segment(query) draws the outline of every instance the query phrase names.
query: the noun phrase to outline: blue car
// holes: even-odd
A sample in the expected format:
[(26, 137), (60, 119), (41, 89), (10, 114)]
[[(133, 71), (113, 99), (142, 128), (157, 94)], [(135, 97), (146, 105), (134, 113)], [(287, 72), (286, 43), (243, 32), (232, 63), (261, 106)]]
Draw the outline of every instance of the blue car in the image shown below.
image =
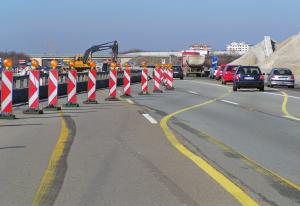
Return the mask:
[(265, 74), (261, 72), (260, 68), (257, 66), (239, 66), (236, 70), (233, 80), (233, 91), (237, 91), (237, 89), (244, 88), (256, 88), (260, 90), (260, 91), (264, 91), (264, 76)]

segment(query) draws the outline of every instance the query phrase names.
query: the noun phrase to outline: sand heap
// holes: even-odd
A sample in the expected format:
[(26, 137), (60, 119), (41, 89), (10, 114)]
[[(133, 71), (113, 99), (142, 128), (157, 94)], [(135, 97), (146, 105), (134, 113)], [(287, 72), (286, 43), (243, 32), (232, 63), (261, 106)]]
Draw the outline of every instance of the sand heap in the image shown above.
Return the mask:
[(253, 47), (244, 55), (240, 58), (231, 63), (233, 64), (250, 65), (256, 65), (260, 66), (264, 73), (268, 73), (272, 68), (277, 67), (282, 67), (291, 69), (295, 75), (296, 82), (300, 84), (300, 33), (290, 37), (282, 42), (276, 44), (276, 46), (271, 42), (273, 51), (270, 52), (268, 42), (265, 37), (265, 39)]

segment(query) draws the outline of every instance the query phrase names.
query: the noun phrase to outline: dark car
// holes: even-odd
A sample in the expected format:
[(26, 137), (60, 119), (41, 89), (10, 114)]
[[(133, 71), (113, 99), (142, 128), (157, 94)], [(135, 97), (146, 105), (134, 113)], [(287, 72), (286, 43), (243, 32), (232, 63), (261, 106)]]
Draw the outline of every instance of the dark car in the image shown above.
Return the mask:
[(172, 65), (173, 73), (173, 77), (176, 78), (180, 78), (182, 80), (184, 77), (183, 71), (181, 66), (175, 66), (177, 65), (173, 66)]
[(264, 91), (264, 73), (261, 73), (261, 71), (259, 67), (257, 66), (239, 66), (236, 70), (233, 81), (233, 91), (237, 91), (237, 89), (244, 88), (256, 88), (260, 90), (260, 91)]

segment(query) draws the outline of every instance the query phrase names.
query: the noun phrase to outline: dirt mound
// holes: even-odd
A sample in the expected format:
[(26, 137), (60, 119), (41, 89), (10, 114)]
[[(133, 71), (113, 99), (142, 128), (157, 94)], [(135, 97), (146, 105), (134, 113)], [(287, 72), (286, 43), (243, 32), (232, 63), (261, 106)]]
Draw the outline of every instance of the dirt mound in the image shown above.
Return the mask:
[(266, 55), (266, 44), (265, 40), (259, 43), (253, 47), (244, 55), (240, 58), (233, 62), (231, 64), (252, 65), (256, 65), (260, 66), (263, 72), (268, 73), (272, 68), (277, 67), (282, 67), (291, 69), (295, 75), (296, 82), (300, 84), (300, 33), (296, 35), (294, 35), (279, 43), (277, 43), (274, 52), (269, 55)]

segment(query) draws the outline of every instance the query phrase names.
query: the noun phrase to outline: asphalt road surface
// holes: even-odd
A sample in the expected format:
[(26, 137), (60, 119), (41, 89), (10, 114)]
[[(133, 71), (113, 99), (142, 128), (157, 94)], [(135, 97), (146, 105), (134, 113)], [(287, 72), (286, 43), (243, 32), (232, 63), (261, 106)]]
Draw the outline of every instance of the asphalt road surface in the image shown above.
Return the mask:
[[(86, 94), (79, 95), (80, 108), (66, 108), (61, 112), (47, 112), (43, 115), (22, 115), (25, 105), (14, 109), (18, 119), (13, 121), (0, 120), (0, 180), (1, 184), (0, 191), (1, 205), (110, 205), (114, 206), (133, 205), (143, 206), (162, 205), (250, 205), (243, 196), (239, 199), (233, 194), (237, 190), (228, 191), (229, 183), (222, 185), (220, 180), (226, 179), (241, 189), (243, 193), (260, 205), (300, 205), (300, 128), (300, 94), (296, 91), (285, 90), (283, 94), (279, 90), (269, 89), (264, 92), (245, 90), (233, 93), (230, 86), (224, 86), (203, 79), (175, 80), (175, 90), (152, 95), (152, 82), (150, 82), (150, 95), (139, 96), (140, 85), (132, 85), (132, 98), (128, 101), (107, 102), (103, 99), (108, 96), (106, 90), (97, 91), (98, 105), (82, 105), (81, 102), (86, 98)], [(203, 158), (214, 170), (206, 171), (189, 158), (193, 154), (184, 154), (182, 148), (175, 145), (180, 145), (197, 156)], [(169, 134), (165, 133), (167, 128), (160, 125), (167, 115), (177, 111), (167, 123), (180, 143), (173, 144)], [(216, 172), (223, 174), (224, 178), (212, 178)], [(63, 97), (59, 103), (65, 102)]]

